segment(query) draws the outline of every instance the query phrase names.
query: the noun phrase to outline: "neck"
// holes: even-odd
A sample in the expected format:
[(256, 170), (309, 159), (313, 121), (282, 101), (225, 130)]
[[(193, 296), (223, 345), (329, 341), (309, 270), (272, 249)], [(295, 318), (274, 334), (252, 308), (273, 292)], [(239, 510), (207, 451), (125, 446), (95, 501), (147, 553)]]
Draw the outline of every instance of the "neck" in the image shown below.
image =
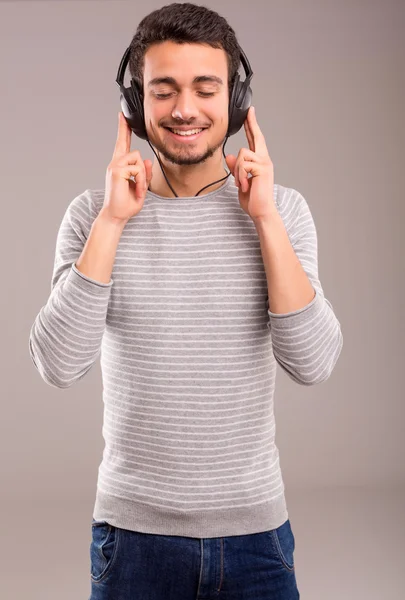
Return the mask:
[[(194, 165), (178, 165), (162, 161), (164, 171), (168, 180), (175, 191), (178, 197), (194, 197), (204, 186), (209, 186), (201, 192), (201, 195), (212, 192), (220, 187), (224, 184), (227, 173), (221, 161), (220, 163), (211, 165), (208, 168), (206, 163)], [(155, 158), (152, 168), (152, 179), (149, 185), (149, 190), (158, 195), (170, 198), (174, 198), (175, 196), (167, 183), (158, 160)], [(220, 179), (224, 180), (208, 185)]]

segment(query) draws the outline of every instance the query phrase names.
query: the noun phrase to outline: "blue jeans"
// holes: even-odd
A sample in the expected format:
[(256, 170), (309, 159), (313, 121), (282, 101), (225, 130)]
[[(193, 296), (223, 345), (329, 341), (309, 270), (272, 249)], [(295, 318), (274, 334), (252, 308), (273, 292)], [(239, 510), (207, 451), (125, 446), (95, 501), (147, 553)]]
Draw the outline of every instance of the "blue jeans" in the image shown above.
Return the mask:
[(116, 527), (106, 522), (92, 519), (92, 540), (90, 545), (91, 579), (91, 595), (89, 600), (295, 600), (300, 598), (295, 575), (294, 556), (295, 542), (289, 519), (278, 528), (258, 533), (226, 537), (200, 538), (174, 536), (136, 532)]

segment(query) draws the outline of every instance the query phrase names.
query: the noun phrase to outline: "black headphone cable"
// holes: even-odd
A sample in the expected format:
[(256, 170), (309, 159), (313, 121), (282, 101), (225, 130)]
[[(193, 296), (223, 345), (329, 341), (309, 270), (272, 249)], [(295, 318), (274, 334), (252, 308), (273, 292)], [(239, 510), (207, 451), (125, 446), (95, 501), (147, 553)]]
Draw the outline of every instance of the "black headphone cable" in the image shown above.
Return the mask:
[[(158, 155), (155, 151), (152, 145), (150, 143), (148, 138), (147, 141), (149, 145), (154, 153), (160, 165), (163, 174), (169, 187), (176, 197), (178, 197), (177, 193), (176, 193), (168, 180), (163, 168), (163, 166), (160, 159)], [(198, 191), (196, 195), (197, 197), (200, 193), (200, 192), (209, 187), (215, 184), (228, 178), (231, 174), (231, 172), (229, 172), (226, 176), (205, 186)], [(226, 136), (225, 141), (222, 148), (222, 152), (225, 159), (226, 157), (224, 150), (225, 145), (229, 137), (230, 136)], [(226, 168), (225, 171), (226, 173)]]

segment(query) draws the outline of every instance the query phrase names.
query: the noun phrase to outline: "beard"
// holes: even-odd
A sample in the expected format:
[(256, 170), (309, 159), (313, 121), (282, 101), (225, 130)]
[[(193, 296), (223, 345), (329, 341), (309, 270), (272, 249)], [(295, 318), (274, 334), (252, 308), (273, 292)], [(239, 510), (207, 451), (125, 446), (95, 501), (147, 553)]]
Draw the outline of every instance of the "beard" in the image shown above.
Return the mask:
[[(192, 165), (202, 163), (213, 156), (222, 145), (225, 140), (225, 138), (218, 143), (211, 146), (209, 145), (203, 150), (197, 150), (196, 148), (199, 143), (199, 140), (194, 148), (187, 144), (178, 143), (176, 148), (172, 149), (171, 142), (167, 143), (158, 138), (152, 141), (149, 136), (149, 142), (154, 146), (156, 150), (160, 152), (168, 162), (179, 165)], [(176, 142), (173, 142), (173, 147), (175, 146)]]

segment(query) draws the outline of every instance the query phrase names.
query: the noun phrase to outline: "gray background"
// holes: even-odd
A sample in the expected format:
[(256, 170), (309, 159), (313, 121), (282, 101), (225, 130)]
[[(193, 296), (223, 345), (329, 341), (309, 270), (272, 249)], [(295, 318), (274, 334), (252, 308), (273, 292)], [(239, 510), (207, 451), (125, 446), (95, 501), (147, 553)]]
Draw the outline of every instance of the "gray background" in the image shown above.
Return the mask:
[[(200, 3), (219, 11), (232, 25), (253, 69), (253, 102), (274, 166), (275, 182), (302, 192), (311, 209), (318, 233), (319, 273), (326, 297), (331, 301), (343, 330), (344, 348), (330, 380), (317, 386), (298, 386), (279, 368), (275, 400), (277, 435), (289, 513), (296, 540), (296, 576), (303, 600), (403, 598), (405, 466), (403, 368), (404, 312), (404, 143), (405, 3), (400, 1), (210, 1)], [(89, 546), (98, 467), (102, 456), (102, 388), (99, 361), (81, 382), (68, 389), (51, 388), (41, 379), (29, 357), (28, 338), (33, 321), (49, 296), (57, 230), (69, 202), (87, 188), (103, 188), (117, 133), (119, 91), (115, 79), (121, 58), (143, 16), (169, 2), (97, 1), (0, 2), (2, 235), (1, 354), (1, 431), (2, 597), (9, 599), (80, 599), (90, 595)], [(243, 129), (228, 140), (224, 151), (235, 154), (247, 143)], [(143, 158), (155, 158), (147, 143), (132, 136), (132, 149), (140, 148)]]

